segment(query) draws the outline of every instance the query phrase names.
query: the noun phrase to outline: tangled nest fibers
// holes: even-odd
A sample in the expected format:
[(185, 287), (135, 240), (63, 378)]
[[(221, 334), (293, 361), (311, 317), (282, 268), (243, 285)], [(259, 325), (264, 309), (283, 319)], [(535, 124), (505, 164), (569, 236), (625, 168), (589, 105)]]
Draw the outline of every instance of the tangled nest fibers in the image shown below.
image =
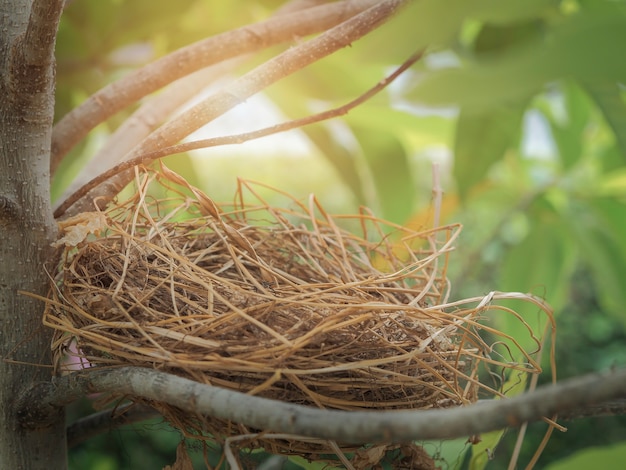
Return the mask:
[[(164, 166), (160, 170), (136, 169), (136, 192), (123, 202), (111, 205), (106, 212), (85, 213), (62, 223), (64, 237), (56, 243), (65, 250), (47, 305), (44, 322), (56, 330), (53, 349), (60, 373), (73, 369), (65, 360), (69, 348), (93, 366), (148, 366), (201, 382), (264, 397), (326, 409), (359, 410), (422, 409), (453, 407), (474, 402), (480, 394), (500, 395), (499, 387), (480, 384), (478, 376), (481, 364), (535, 373), (540, 369), (529, 353), (511, 350), (516, 345), (502, 333), (477, 323), (485, 311), (498, 308), (477, 298), (449, 304), (446, 297), (449, 288), (445, 276), (448, 254), (460, 228), (455, 225), (420, 232), (379, 220), (366, 210), (357, 215), (329, 217), (312, 196), (305, 204), (287, 196), (287, 208), (271, 207), (262, 197), (270, 188), (242, 181), (233, 204), (219, 205)], [(311, 457), (323, 452), (354, 450), (354, 446), (292, 438), (271, 439), (240, 424), (190, 415), (165, 403), (149, 403), (184, 432), (223, 442), (227, 438), (251, 434), (241, 445)], [(507, 359), (495, 354), (491, 344), (509, 342)], [(486, 328), (492, 340), (488, 344), (479, 334)]]

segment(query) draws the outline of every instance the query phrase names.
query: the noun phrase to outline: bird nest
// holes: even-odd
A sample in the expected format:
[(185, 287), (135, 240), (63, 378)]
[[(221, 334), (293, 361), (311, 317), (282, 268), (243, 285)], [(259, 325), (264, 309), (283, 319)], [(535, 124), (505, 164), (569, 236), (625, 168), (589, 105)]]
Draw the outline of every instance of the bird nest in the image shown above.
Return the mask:
[[(529, 353), (507, 346), (510, 358), (497, 358), (491, 345), (511, 339), (489, 327), (489, 343), (482, 336), (481, 316), (493, 306), (487, 302), (447, 302), (448, 285), (445, 275), (450, 251), (460, 229), (457, 224), (420, 232), (380, 220), (365, 209), (356, 215), (330, 217), (313, 196), (304, 202), (272, 190), (286, 201), (278, 207), (266, 202), (268, 186), (241, 181), (233, 203), (219, 205), (164, 166), (159, 170), (137, 169), (136, 190), (127, 200), (110, 205), (105, 212), (85, 213), (61, 223), (63, 237), (56, 243), (65, 250), (45, 310), (44, 323), (56, 330), (53, 345), (56, 368), (62, 374), (77, 367), (67, 362), (68, 348), (91, 367), (134, 366), (150, 367), (208, 384), (281, 401), (328, 409), (357, 410), (425, 409), (454, 407), (475, 402), (480, 394), (499, 395), (498, 387), (483, 385), (479, 379), (480, 364), (535, 373), (540, 369)], [(240, 445), (309, 456), (338, 449), (354, 451), (354, 446), (295, 438), (265, 438), (263, 432), (215, 418), (192, 416), (164, 403), (149, 402), (184, 431), (219, 441), (243, 435), (255, 436)]]

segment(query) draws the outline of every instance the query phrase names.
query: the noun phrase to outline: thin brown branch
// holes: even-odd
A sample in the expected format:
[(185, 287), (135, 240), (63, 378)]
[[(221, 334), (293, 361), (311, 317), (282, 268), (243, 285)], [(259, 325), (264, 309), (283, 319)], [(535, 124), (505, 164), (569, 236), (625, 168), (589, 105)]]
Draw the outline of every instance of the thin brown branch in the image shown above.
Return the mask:
[(560, 420), (571, 421), (583, 418), (613, 416), (626, 415), (626, 396), (618, 399), (595, 404), (587, 404), (580, 407), (572, 409), (560, 415)]
[(64, 156), (97, 125), (141, 98), (186, 75), (213, 64), (248, 53), (256, 51), (300, 37), (320, 32), (340, 23), (377, 3), (377, 0), (346, 0), (274, 17), (262, 22), (240, 28), (211, 37), (181, 49), (129, 74), (93, 95), (58, 122), (53, 131), (51, 166), (53, 174)]
[(386, 22), (408, 0), (386, 0), (379, 3), (308, 41), (285, 51), (247, 73), (185, 112), (153, 133), (133, 150), (131, 158), (156, 149), (175, 144), (194, 131), (212, 121), (260, 91), (299, 70), (351, 44)]
[(58, 25), (63, 11), (64, 4), (64, 0), (34, 0), (31, 10), (23, 44), (23, 56), (29, 65), (43, 66), (48, 65), (54, 61), (54, 49)]
[[(88, 182), (95, 176), (99, 175), (121, 162), (128, 153), (174, 113), (179, 108), (206, 87), (227, 75), (249, 58), (251, 54), (245, 54), (233, 59), (229, 59), (197, 71), (173, 82), (162, 92), (152, 97), (143, 104), (110, 135), (104, 145), (90, 159), (60, 197), (61, 202)], [(274, 16), (291, 13), (327, 3), (325, 0), (291, 0), (275, 11)]]
[(478, 434), (508, 427), (517, 427), (523, 423), (537, 420), (584, 406), (626, 396), (626, 369), (590, 374), (553, 385), (548, 385), (510, 399), (492, 400), (464, 407), (437, 410), (367, 411), (343, 411), (319, 409), (257, 397), (218, 387), (203, 384), (151, 369), (125, 367), (116, 369), (92, 368), (56, 379), (55, 383), (39, 383), (20, 399), (18, 409), (24, 416), (40, 418), (36, 420), (27, 420), (22, 424), (27, 427), (45, 426), (45, 416), (85, 394), (103, 392), (140, 397), (170, 404), (188, 412), (225, 419), (257, 429), (356, 444), (371, 443), (399, 443), (420, 440), (455, 438)]
[[(51, 124), (51, 117), (49, 111), (53, 105), (53, 95), (49, 93), (54, 86), (54, 49), (57, 30), (63, 7), (63, 0), (35, 0), (32, 4), (23, 35), (15, 38), (11, 48), (8, 78), (12, 95), (10, 99), (3, 97), (7, 102), (12, 104), (19, 113), (28, 113), (26, 120), (36, 125), (42, 123)], [(8, 35), (8, 30), (2, 33)]]
[[(389, 19), (401, 6), (410, 0), (385, 0), (301, 45), (292, 48), (271, 59), (233, 82), (176, 118), (158, 129), (136, 147), (123, 160), (133, 159), (151, 151), (175, 144), (195, 130), (217, 118), (258, 92), (279, 80), (323, 58), (361, 38)], [(99, 206), (104, 205), (118, 194), (133, 178), (133, 171), (127, 171), (117, 174), (93, 190), (86, 198), (85, 205), (76, 207), (76, 211), (92, 210), (93, 201), (97, 200)]]
[[(240, 144), (251, 140), (286, 131), (345, 115), (353, 109), (365, 102), (381, 91), (422, 57), (423, 51), (415, 53), (391, 74), (380, 81), (373, 87), (355, 99), (342, 106), (299, 119), (292, 120), (250, 132), (195, 141), (163, 148), (140, 156), (124, 162), (105, 172), (87, 183), (61, 203), (55, 211), (55, 218), (62, 218), (73, 205), (78, 203), (83, 208), (91, 203), (91, 198), (87, 196), (91, 191), (117, 174), (128, 170), (140, 164), (147, 165), (155, 160), (166, 156), (198, 149), (226, 145)], [(74, 207), (72, 213), (77, 212)]]
[(64, 200), (96, 175), (102, 174), (120, 162), (126, 154), (160, 125), (185, 102), (194, 96), (201, 90), (231, 70), (231, 61), (224, 61), (217, 64), (193, 73), (176, 81), (163, 91), (143, 104), (110, 135), (104, 145), (90, 159), (60, 197), (60, 201)]

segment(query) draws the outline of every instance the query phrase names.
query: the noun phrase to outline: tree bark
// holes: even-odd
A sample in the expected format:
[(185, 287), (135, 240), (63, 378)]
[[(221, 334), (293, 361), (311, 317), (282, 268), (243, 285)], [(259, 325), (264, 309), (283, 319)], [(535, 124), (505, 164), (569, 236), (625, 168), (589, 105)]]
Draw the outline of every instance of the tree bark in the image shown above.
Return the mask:
[(53, 255), (50, 245), (56, 233), (56, 225), (51, 212), (49, 190), (49, 160), (54, 101), (54, 41), (64, 0), (0, 0), (0, 146), (0, 468), (29, 470), (66, 468), (66, 452), (63, 408), (58, 407), (45, 428), (34, 431), (22, 423), (35, 418), (27, 406), (18, 414), (16, 403), (23, 392), (37, 382), (49, 382), (52, 374), (49, 368), (50, 332), (43, 328), (41, 322), (42, 303), (18, 292), (25, 291), (46, 295), (49, 280), (44, 267)]

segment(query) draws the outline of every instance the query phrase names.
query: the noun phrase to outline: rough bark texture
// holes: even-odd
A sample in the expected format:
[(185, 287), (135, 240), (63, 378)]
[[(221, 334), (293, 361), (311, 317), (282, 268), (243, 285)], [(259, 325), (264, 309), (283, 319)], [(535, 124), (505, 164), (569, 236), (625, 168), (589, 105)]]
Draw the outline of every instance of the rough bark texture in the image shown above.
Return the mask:
[(66, 467), (63, 408), (55, 408), (51, 416), (46, 417), (48, 425), (35, 432), (22, 424), (31, 418), (28, 406), (18, 413), (16, 404), (23, 392), (35, 382), (50, 381), (50, 369), (39, 365), (49, 364), (50, 336), (41, 326), (41, 303), (18, 292), (27, 291), (45, 295), (49, 282), (43, 266), (51, 257), (50, 242), (55, 235), (56, 225), (52, 217), (49, 196), (49, 160), (54, 98), (54, 38), (63, 2), (59, 0), (0, 0), (0, 380), (0, 469), (53, 469)]

